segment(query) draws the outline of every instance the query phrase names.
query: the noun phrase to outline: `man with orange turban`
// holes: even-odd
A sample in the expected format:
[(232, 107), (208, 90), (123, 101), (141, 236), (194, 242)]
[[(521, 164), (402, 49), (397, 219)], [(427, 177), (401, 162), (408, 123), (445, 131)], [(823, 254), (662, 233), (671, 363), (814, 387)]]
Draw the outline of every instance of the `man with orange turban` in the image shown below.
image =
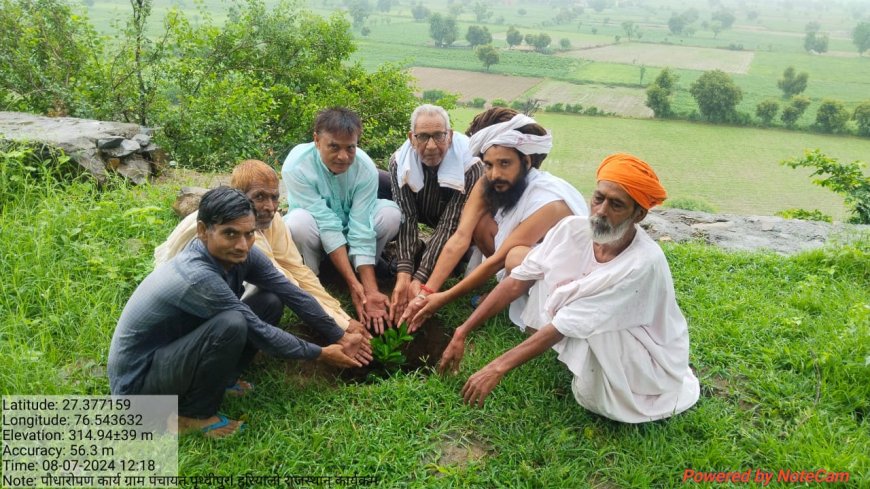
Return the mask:
[(529, 293), (529, 302), (522, 319), (531, 336), (472, 375), (461, 391), (466, 403), (480, 406), (506, 373), (552, 347), (574, 375), (572, 389), (577, 402), (592, 412), (620, 422), (638, 423), (665, 418), (689, 409), (699, 398), (699, 384), (688, 364), (689, 342), (687, 324), (677, 304), (670, 270), (662, 250), (637, 224), (645, 218), (649, 209), (663, 202), (668, 195), (650, 165), (630, 154), (613, 154), (600, 163), (588, 217), (573, 216), (563, 219), (527, 256), (456, 331), (439, 364), (440, 371), (458, 373), (467, 334), (523, 294)]

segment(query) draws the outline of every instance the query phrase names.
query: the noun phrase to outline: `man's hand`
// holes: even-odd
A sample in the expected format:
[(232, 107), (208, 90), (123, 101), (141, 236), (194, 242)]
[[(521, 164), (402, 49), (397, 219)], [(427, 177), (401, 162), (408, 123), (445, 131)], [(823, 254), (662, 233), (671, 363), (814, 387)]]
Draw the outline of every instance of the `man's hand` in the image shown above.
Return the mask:
[(411, 333), (415, 331), (446, 303), (446, 297), (444, 292), (437, 292), (424, 297), (420, 295), (410, 302), (408, 307), (400, 320), (409, 322), (408, 332)]
[(369, 341), (372, 339), (372, 335), (364, 325), (360, 322), (353, 319), (349, 319), (349, 324), (346, 330), (347, 333), (352, 333), (361, 334), (365, 339)]
[(485, 398), (490, 394), (506, 373), (496, 366), (494, 362), (491, 362), (470, 377), (464, 386), (461, 392), (464, 402), (472, 406), (483, 407)]
[(351, 295), (351, 298), (358, 315), (358, 321), (362, 323), (367, 323), (367, 318), (365, 314), (365, 308), (367, 301), (364, 287), (358, 280), (357, 282), (348, 284)]
[(344, 336), (338, 340), (336, 344), (340, 345), (345, 355), (358, 361), (362, 365), (368, 365), (372, 359), (372, 349), (369, 341), (360, 334), (346, 332)]
[(442, 375), (449, 373), (455, 375), (458, 373), (460, 364), (463, 358), (465, 347), (464, 338), (459, 338), (455, 334), (445, 349), (438, 364), (438, 372)]
[(386, 328), (390, 327), (389, 302), (389, 298), (385, 295), (375, 290), (366, 293), (365, 313), (367, 320), (367, 326), (378, 334), (382, 334)]
[(419, 295), (421, 291), (424, 284), (420, 281), (416, 279), (411, 281), (409, 290), (408, 294), (408, 298), (410, 299)]
[(346, 355), (343, 350), (341, 345), (337, 344), (333, 344), (322, 348), (318, 361), (322, 361), (330, 365), (342, 368), (346, 368), (361, 367), (362, 365), (359, 361)]
[(393, 323), (398, 323), (399, 319), (404, 312), (408, 304), (409, 298), (414, 296), (412, 295), (409, 296), (409, 291), (411, 282), (410, 278), (410, 274), (401, 271), (397, 276), (396, 284), (393, 290), (392, 297), (390, 304), (390, 318)]

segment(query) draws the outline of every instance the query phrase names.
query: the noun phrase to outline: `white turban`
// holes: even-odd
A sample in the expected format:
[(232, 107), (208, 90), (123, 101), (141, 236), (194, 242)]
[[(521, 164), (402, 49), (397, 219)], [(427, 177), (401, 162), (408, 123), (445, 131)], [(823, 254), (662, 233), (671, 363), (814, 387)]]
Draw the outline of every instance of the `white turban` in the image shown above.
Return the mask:
[(521, 133), (515, 129), (537, 122), (532, 118), (523, 114), (517, 114), (511, 120), (486, 127), (473, 134), (470, 139), (470, 152), (475, 156), (482, 154), (494, 145), (514, 148), (526, 155), (535, 154), (548, 154), (552, 147), (552, 134), (548, 130), (546, 135), (542, 136)]

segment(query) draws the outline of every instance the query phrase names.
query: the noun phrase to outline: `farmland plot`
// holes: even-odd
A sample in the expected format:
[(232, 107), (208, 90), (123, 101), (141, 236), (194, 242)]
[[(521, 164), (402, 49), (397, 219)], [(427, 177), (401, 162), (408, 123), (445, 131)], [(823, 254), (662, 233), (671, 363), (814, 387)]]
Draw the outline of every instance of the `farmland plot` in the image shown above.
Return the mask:
[(755, 53), (747, 51), (735, 51), (720, 49), (639, 43), (627, 43), (585, 50), (577, 50), (564, 53), (563, 56), (606, 62), (677, 68), (705, 71), (717, 69), (731, 73), (744, 74), (748, 72)]
[(433, 68), (414, 67), (410, 70), (412, 75), (417, 79), (419, 90), (425, 90), (438, 89), (460, 94), (460, 101), (469, 101), (478, 97), (483, 98), (489, 101), (499, 98), (510, 101), (518, 97), (541, 82), (541, 78), (502, 75), (467, 71)]

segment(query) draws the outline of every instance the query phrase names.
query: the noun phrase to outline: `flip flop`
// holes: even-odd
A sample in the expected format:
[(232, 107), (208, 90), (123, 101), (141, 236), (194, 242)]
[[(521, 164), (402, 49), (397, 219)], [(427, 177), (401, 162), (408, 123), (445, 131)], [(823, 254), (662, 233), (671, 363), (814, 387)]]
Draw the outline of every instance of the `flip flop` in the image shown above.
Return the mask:
[(472, 308), (475, 309), (479, 306), (483, 299), (481, 295), (478, 294), (471, 297), (469, 302)]
[[(209, 425), (200, 428), (200, 432), (206, 435), (211, 432), (229, 425), (230, 421), (226, 416), (221, 414), (217, 414), (218, 421)], [(247, 425), (241, 421), (240, 423), (235, 431), (223, 436), (230, 436), (241, 432), (245, 430)]]

